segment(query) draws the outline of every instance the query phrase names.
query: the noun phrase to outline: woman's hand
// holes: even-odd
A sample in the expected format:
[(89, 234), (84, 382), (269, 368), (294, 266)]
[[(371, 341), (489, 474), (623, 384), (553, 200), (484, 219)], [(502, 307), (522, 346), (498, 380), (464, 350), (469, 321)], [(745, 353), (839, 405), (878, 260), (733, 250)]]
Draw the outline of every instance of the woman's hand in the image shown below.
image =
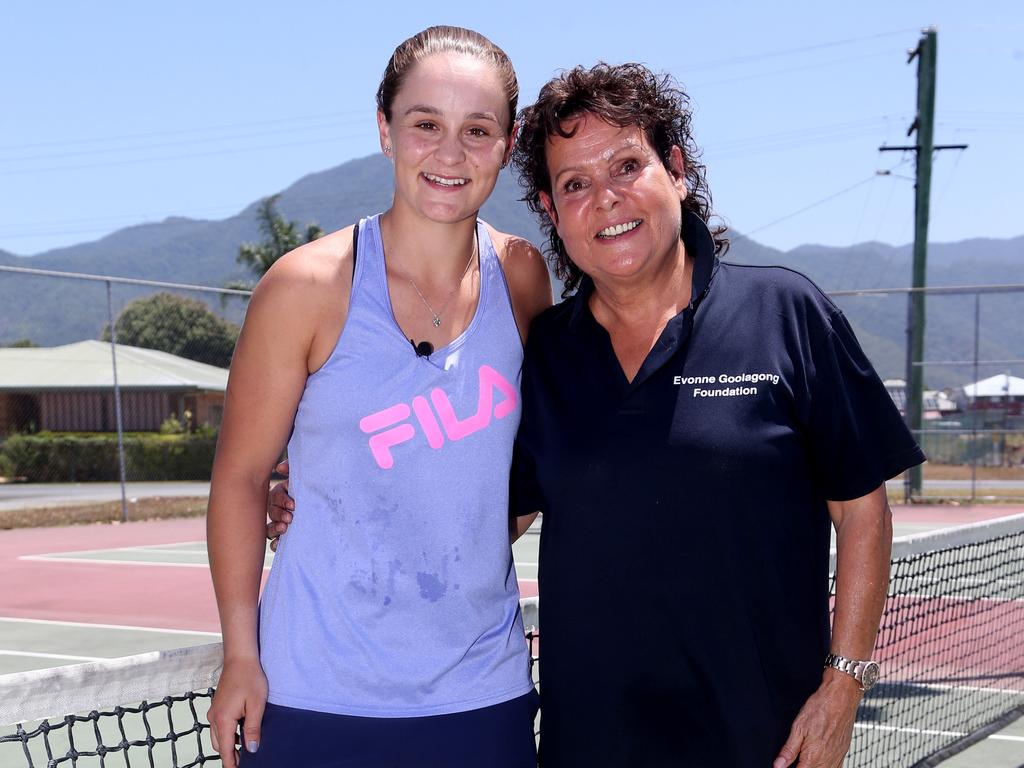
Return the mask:
[(273, 486), (269, 494), (268, 513), (270, 520), (266, 527), (266, 535), (270, 542), (271, 551), (276, 551), (279, 537), (285, 533), (293, 518), (292, 513), (296, 507), (294, 501), (288, 494), (288, 485), (289, 465), (287, 460), (279, 463), (275, 468), (275, 472), (286, 477)]
[(226, 768), (237, 768), (238, 758), (235, 747), (239, 722), (244, 720), (242, 736), (242, 743), (248, 752), (253, 753), (259, 748), (261, 723), (268, 693), (268, 684), (258, 657), (231, 661), (226, 660), (213, 701), (208, 713), (213, 747), (220, 755)]

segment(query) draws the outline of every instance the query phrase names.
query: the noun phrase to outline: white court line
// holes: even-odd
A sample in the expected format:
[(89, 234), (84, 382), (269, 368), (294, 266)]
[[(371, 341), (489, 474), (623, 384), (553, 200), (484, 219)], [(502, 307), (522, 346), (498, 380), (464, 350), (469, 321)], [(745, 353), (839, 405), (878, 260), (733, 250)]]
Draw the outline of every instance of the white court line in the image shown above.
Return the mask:
[[(132, 560), (104, 559), (100, 557), (72, 557), (62, 556), (59, 552), (51, 555), (32, 555), (20, 556), (18, 560), (41, 562), (87, 564), (96, 565), (147, 566), (209, 569), (209, 563), (183, 563), (164, 561)], [(263, 570), (268, 570), (270, 566), (264, 563)], [(106, 550), (95, 550), (100, 553)]]
[(0, 622), (25, 623), (31, 623), (52, 626), (61, 626), (85, 628), (112, 629), (117, 630), (171, 634), (187, 634), (220, 638), (220, 633), (207, 631), (171, 628), (160, 628), (129, 625), (121, 625), (72, 621), (39, 619), (15, 617), (0, 617)]
[[(897, 600), (909, 598), (922, 601), (929, 600), (942, 600), (954, 604), (966, 602), (987, 603), (1005, 603), (1022, 602), (1020, 597), (981, 597), (965, 595), (962, 596), (913, 593), (891, 595), (887, 596), (887, 600)], [(1015, 584), (1018, 582), (1011, 582)]]
[[(19, 556), (18, 560), (40, 562), (57, 562), (83, 564), (107, 564), (197, 568), (209, 569), (209, 563), (185, 563), (164, 561), (108, 559), (102, 556), (120, 552), (151, 552), (155, 550), (172, 554), (206, 554), (205, 548), (198, 550), (177, 550), (172, 548), (187, 545), (196, 545), (204, 542), (192, 540), (181, 542), (147, 545), (140, 545), (36, 554)], [(84, 557), (88, 555), (98, 555), (101, 557)], [(264, 570), (270, 568), (265, 563)]]
[(98, 661), (107, 661), (108, 657), (98, 657), (74, 655), (19, 651), (4, 649), (0, 649), (0, 656), (9, 656), (26, 657), (53, 660), (67, 660), (87, 662)]
[[(866, 723), (856, 723), (854, 727), (866, 730), (878, 730), (890, 732), (909, 733), (919, 735), (944, 736), (948, 737), (961, 738), (968, 735), (967, 733), (955, 731), (944, 731), (929, 729), (924, 729), (889, 726)], [(987, 739), (1018, 742), (1024, 742), (1024, 736), (1016, 736), (1000, 734), (994, 734), (987, 737)]]
[(909, 687), (928, 689), (942, 691), (966, 691), (990, 694), (1014, 696), (1020, 696), (1024, 695), (1024, 691), (1009, 689), (1002, 689), (980, 686), (969, 686), (950, 684), (930, 684), (908, 683)]
[(82, 550), (73, 550), (65, 552), (58, 552), (42, 553), (23, 557), (18, 559), (23, 559), (33, 557), (57, 557), (63, 554), (73, 554), (77, 555), (96, 554), (104, 554), (109, 552), (132, 551), (143, 551), (163, 547), (168, 547), (179, 546), (183, 544), (190, 545), (200, 543), (196, 541), (186, 541), (169, 544), (136, 545), (121, 547), (111, 547)]
[(854, 727), (867, 730), (878, 730), (890, 732), (908, 733), (926, 735), (954, 737), (958, 738), (966, 736), (966, 733), (954, 731), (944, 731), (932, 729), (927, 729), (911, 728), (865, 723), (855, 723)]
[(108, 560), (100, 558), (87, 558), (38, 555), (36, 556), (23, 556), (18, 558), (19, 560), (43, 562), (114, 565), (140, 566), (154, 566), (210, 569), (208, 563), (179, 563), (163, 561), (128, 560)]

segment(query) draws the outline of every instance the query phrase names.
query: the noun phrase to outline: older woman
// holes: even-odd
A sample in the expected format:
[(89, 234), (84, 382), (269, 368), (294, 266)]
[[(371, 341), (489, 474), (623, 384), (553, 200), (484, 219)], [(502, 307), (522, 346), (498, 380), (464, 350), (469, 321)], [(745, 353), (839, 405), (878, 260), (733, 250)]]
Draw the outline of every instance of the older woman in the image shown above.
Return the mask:
[[(512, 469), (511, 502), (522, 532), (543, 511), (539, 574), (543, 631), (541, 763), (548, 768), (583, 766), (788, 766), (839, 766), (848, 748), (858, 701), (879, 673), (870, 658), (887, 585), (892, 526), (883, 481), (924, 459), (838, 308), (810, 280), (788, 269), (737, 265), (718, 260), (728, 244), (721, 229), (710, 230), (711, 198), (691, 133), (688, 99), (671, 81), (634, 64), (573, 69), (545, 85), (536, 104), (524, 110), (514, 159), (531, 208), (540, 216), (557, 273), (573, 296), (537, 317), (531, 328), (522, 375), (523, 412)], [(838, 559), (834, 621), (830, 632), (827, 579), (830, 524), (836, 527)]]
[[(523, 410), (512, 480), (513, 507), (526, 525), (538, 509), (544, 513), (539, 572), (543, 632), (541, 761), (544, 766), (786, 766), (839, 766), (848, 748), (857, 704), (878, 671), (870, 658), (887, 586), (891, 525), (883, 481), (924, 459), (838, 308), (810, 281), (792, 270), (729, 264), (718, 259), (726, 244), (720, 231), (707, 228), (712, 202), (691, 134), (687, 97), (670, 82), (637, 65), (576, 68), (545, 84), (536, 103), (524, 111), (515, 156), (528, 204), (542, 219), (558, 274), (575, 295), (540, 316), (532, 327), (523, 370)], [(830, 522), (837, 531), (838, 567), (835, 616), (830, 639), (827, 577)]]

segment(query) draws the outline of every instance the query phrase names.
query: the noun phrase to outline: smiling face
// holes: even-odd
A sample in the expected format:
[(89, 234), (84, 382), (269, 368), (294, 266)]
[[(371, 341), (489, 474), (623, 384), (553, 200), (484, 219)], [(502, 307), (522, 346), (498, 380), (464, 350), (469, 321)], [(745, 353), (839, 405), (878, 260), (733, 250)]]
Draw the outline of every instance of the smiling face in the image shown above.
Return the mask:
[(439, 52), (419, 61), (406, 76), (392, 103), (390, 122), (378, 111), (381, 146), (393, 158), (395, 167), (395, 205), (437, 222), (456, 222), (475, 216), (491, 192), (511, 144), (508, 101), (498, 74), (490, 64), (473, 56)]
[(589, 114), (566, 120), (562, 127), (576, 132), (571, 138), (552, 136), (546, 143), (546, 158), (552, 194), (540, 193), (541, 203), (554, 223), (572, 261), (597, 282), (630, 280), (658, 274), (668, 260), (680, 258), (681, 202), (686, 196), (682, 156), (678, 147), (672, 147), (668, 169), (639, 126), (617, 127)]

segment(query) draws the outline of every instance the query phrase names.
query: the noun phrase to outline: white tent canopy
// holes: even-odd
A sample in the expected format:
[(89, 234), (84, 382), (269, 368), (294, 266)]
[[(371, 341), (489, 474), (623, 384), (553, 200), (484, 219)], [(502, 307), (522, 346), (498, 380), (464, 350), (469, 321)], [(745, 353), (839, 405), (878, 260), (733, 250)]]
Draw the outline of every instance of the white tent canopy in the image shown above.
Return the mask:
[(1024, 379), (1006, 374), (999, 374), (965, 386), (964, 391), (967, 396), (972, 398), (985, 397), (1001, 397), (1005, 396), (1020, 397), (1024, 396)]

